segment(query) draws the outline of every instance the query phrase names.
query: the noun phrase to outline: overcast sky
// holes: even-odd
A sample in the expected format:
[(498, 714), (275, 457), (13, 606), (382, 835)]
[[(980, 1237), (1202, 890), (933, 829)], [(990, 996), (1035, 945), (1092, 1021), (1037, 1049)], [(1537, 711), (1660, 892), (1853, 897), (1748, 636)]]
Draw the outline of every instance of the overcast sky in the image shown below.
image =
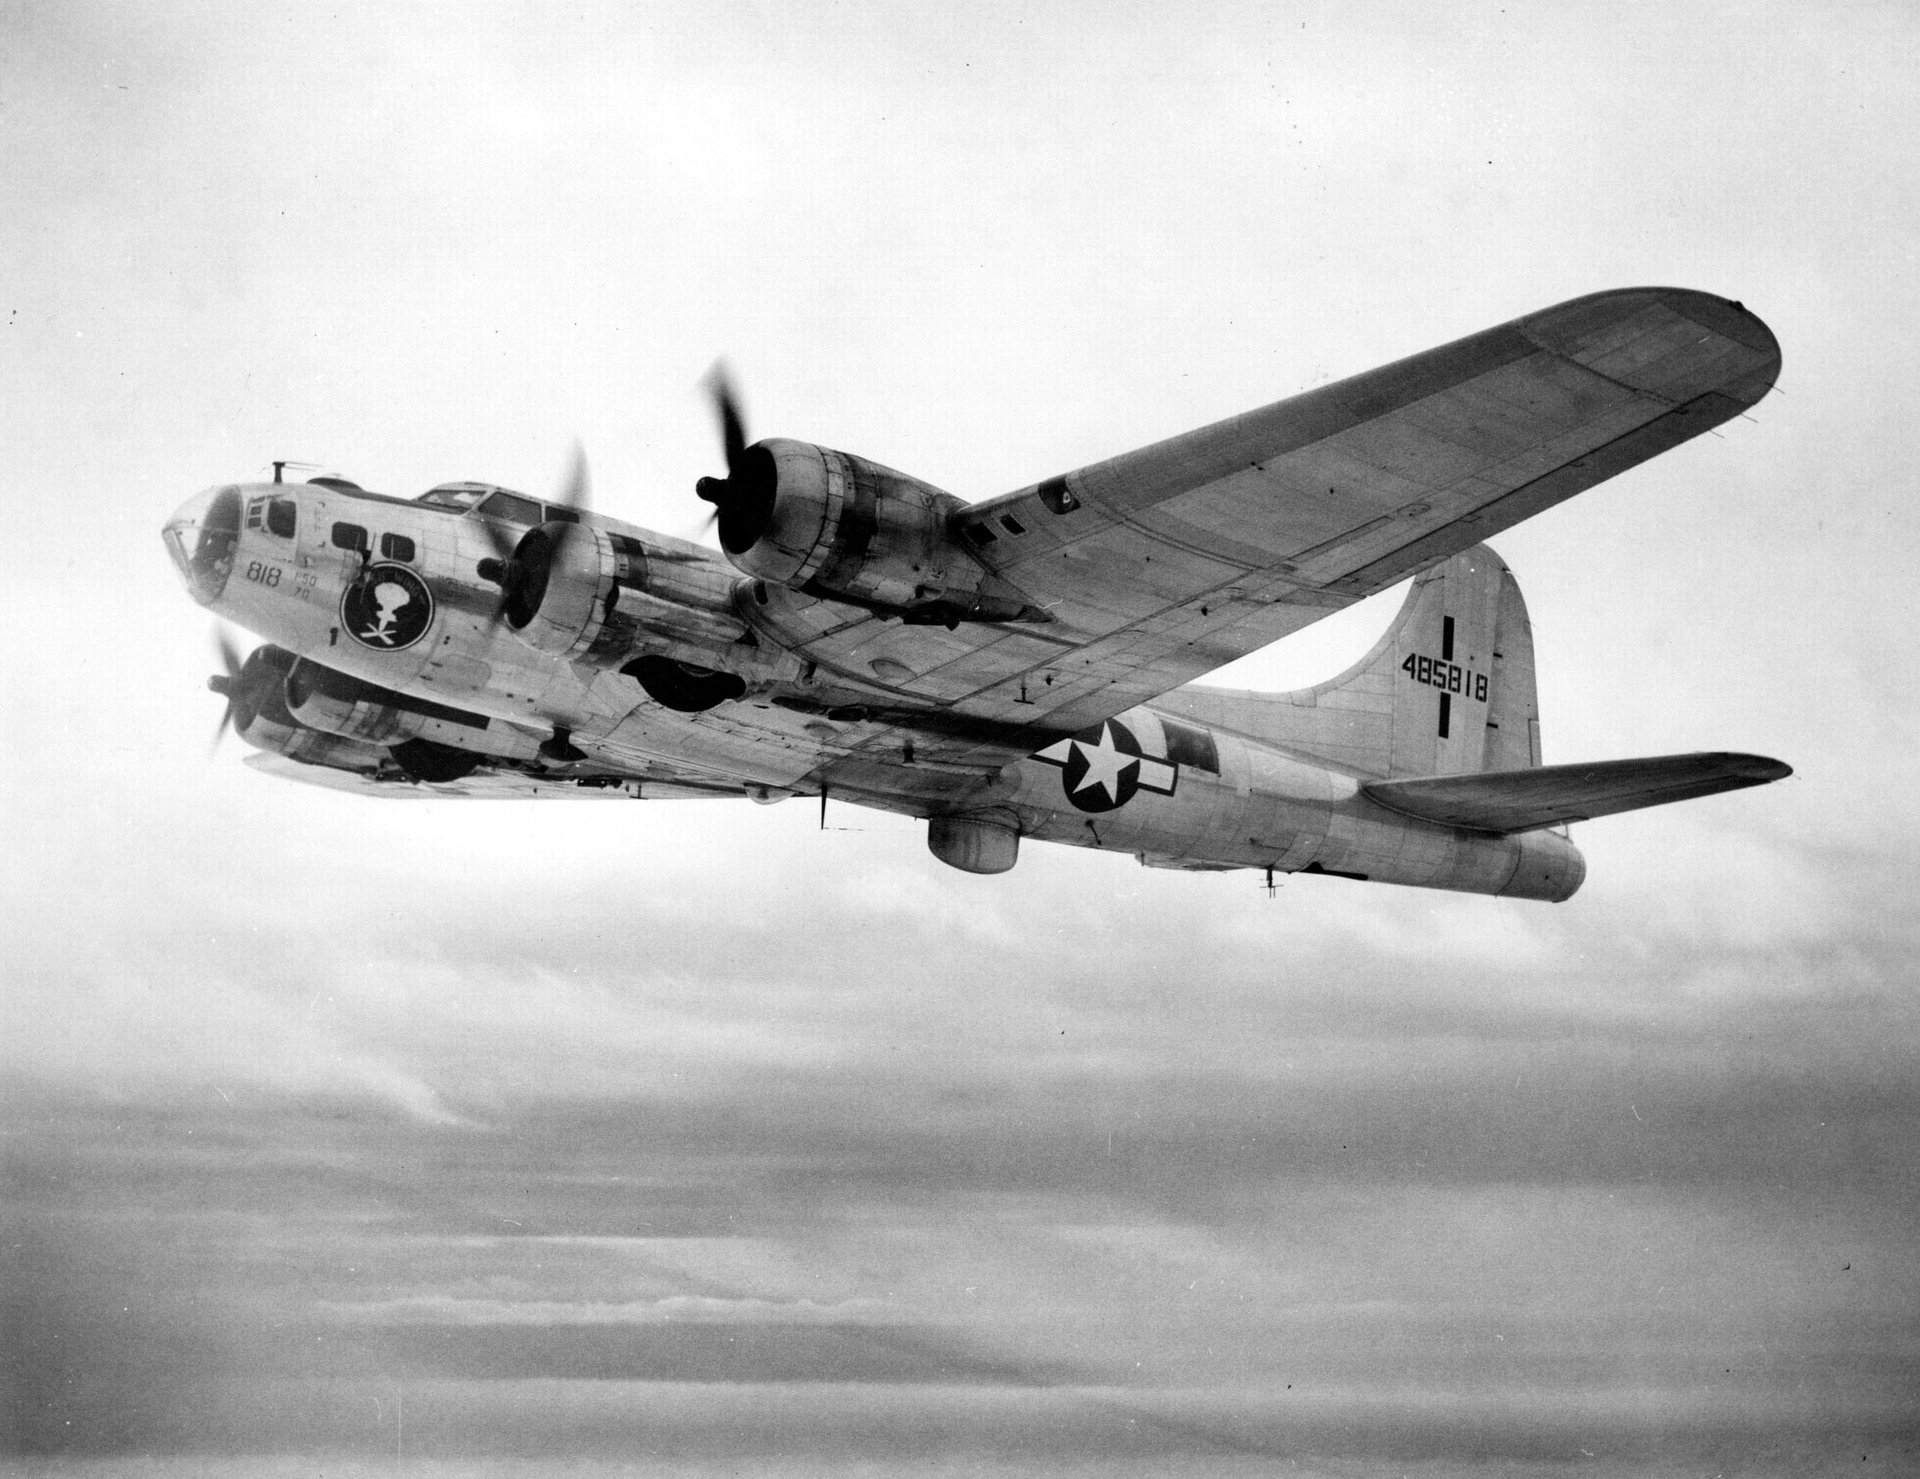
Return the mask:
[[(1920, 1459), (1920, 1055), (1915, 626), (1920, 28), (1905, 5), (124, 6), (0, 3), (0, 481), (8, 514), (4, 899), (5, 1369), (0, 1445), (111, 1467), (145, 1454), (246, 1474), (265, 1456), (365, 1467), (406, 1460), (830, 1473), (843, 1465), (1117, 1473), (1554, 1471), (1902, 1473)], [(698, 379), (726, 354), (756, 433), (823, 441), (980, 499), (1587, 292), (1652, 282), (1740, 298), (1783, 342), (1783, 380), (1754, 413), (1498, 538), (1534, 619), (1548, 761), (1736, 748), (1792, 763), (1788, 783), (1576, 828), (1590, 878), (1573, 902), (1549, 907), (1293, 878), (1269, 900), (1251, 875), (1172, 876), (1118, 857), (1034, 845), (999, 879), (945, 870), (907, 820), (793, 804), (382, 804), (267, 780), (209, 745), (211, 630), (166, 563), (158, 526), (192, 492), (299, 458), (399, 495), (468, 476), (544, 491), (580, 437), (607, 512), (684, 533), (719, 449)], [(1281, 687), (1327, 677), (1385, 627), (1396, 593), (1236, 666), (1233, 682)]]

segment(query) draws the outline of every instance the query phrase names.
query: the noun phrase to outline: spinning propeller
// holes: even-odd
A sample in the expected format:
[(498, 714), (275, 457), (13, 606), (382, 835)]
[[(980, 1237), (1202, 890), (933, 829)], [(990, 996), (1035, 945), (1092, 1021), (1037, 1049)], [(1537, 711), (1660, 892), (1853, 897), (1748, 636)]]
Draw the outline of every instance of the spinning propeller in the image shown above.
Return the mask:
[[(576, 526), (574, 519), (551, 520), (524, 534), (486, 519), (482, 523), (495, 554), (478, 562), (477, 575), (501, 587), (501, 596), (491, 619), (494, 626), (504, 619), (518, 630), (532, 620), (544, 597), (552, 563)], [(557, 497), (548, 502), (579, 514), (590, 509), (590, 479), (584, 449), (578, 441), (574, 443), (570, 463)]]
[(716, 363), (706, 379), (720, 423), (727, 470), (725, 478), (701, 477), (695, 486), (698, 497), (714, 505), (722, 547), (730, 554), (742, 554), (762, 537), (772, 519), (777, 479), (773, 457), (763, 446), (748, 446), (740, 408), (724, 364)]
[[(227, 701), (209, 749), (209, 756), (216, 750), (229, 727), (243, 728), (253, 719), (253, 705), (248, 701), (243, 680), (243, 660), (224, 629), (215, 628), (215, 647), (224, 671), (211, 675), (207, 680), (208, 689), (223, 696)], [(237, 710), (241, 717), (235, 718)]]

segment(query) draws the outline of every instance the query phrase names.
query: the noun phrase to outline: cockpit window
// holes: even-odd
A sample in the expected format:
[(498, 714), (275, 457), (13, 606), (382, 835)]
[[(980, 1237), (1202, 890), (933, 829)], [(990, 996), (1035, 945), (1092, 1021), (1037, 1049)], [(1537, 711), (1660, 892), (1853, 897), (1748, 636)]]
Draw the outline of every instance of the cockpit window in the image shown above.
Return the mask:
[(472, 483), (450, 483), (436, 486), (420, 496), (418, 502), (425, 504), (464, 511), (475, 506), (490, 490), (488, 485)]
[(506, 491), (495, 491), (479, 505), (479, 511), (485, 515), (508, 520), (517, 524), (536, 525), (543, 521), (542, 506), (533, 500)]
[(291, 498), (273, 497), (268, 504), (266, 514), (266, 526), (269, 532), (279, 537), (294, 538), (297, 526), (297, 506)]
[(462, 512), (476, 509), (484, 515), (525, 526), (533, 526), (554, 518), (577, 523), (578, 517), (572, 510), (551, 507), (544, 510), (539, 502), (494, 484), (471, 481), (461, 481), (437, 485), (415, 500), (421, 504)]

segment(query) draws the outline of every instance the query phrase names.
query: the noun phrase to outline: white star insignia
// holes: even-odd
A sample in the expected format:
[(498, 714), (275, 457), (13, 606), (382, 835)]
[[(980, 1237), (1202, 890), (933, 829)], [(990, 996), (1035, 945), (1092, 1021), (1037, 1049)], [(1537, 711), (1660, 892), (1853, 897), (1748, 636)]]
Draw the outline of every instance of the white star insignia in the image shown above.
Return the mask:
[(1076, 793), (1098, 786), (1105, 789), (1110, 800), (1116, 802), (1120, 799), (1120, 784), (1122, 773), (1130, 766), (1137, 764), (1137, 758), (1121, 750), (1114, 744), (1110, 725), (1103, 723), (1098, 744), (1092, 745), (1077, 740), (1072, 743), (1085, 762), (1087, 768), (1080, 782), (1074, 789)]
[[(1166, 796), (1173, 796), (1177, 784), (1178, 766), (1121, 748), (1120, 738), (1133, 745), (1132, 732), (1116, 721), (1103, 721), (1093, 742), (1080, 738), (1062, 739), (1036, 752), (1032, 758), (1063, 769), (1062, 785), (1070, 800), (1082, 810), (1108, 810), (1121, 805), (1138, 789)], [(1104, 794), (1104, 803), (1087, 795), (1095, 790)], [(1081, 768), (1078, 775), (1073, 774), (1076, 758)]]

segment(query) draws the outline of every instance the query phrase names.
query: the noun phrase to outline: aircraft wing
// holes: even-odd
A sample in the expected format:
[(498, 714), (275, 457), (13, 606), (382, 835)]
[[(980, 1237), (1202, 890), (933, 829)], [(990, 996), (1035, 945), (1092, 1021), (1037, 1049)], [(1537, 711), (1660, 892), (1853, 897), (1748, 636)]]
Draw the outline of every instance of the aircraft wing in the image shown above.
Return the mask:
[(1765, 324), (1738, 304), (1689, 290), (1650, 288), (1606, 292), (1572, 301), (1348, 379), (977, 505), (962, 515), (961, 531), (986, 563), (1053, 616), (1051, 623), (965, 624), (953, 632), (860, 616), (818, 626), (802, 645), (808, 657), (871, 683), (877, 670), (903, 694), (967, 718), (1073, 732), (1174, 688), (1420, 571), (1538, 512), (1734, 417), (1764, 397), (1780, 370), (1779, 346)]
[(1765, 757), (1732, 753), (1693, 754), (1377, 782), (1364, 785), (1361, 793), (1383, 806), (1416, 819), (1479, 832), (1505, 835), (1769, 783), (1791, 774), (1790, 766)]

